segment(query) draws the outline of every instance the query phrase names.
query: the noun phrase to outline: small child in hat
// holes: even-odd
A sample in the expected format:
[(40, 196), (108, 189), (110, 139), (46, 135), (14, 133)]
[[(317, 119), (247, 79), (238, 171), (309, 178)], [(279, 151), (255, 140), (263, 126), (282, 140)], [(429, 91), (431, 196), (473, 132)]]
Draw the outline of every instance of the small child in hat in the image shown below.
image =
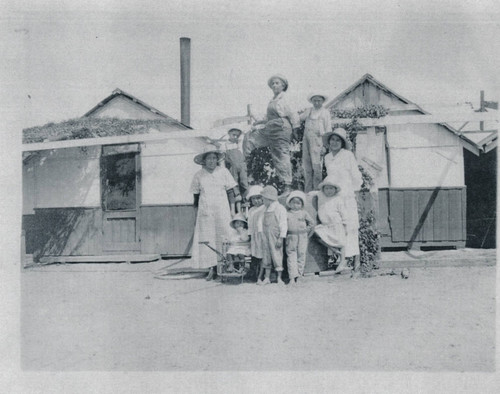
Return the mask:
[(265, 272), (265, 276), (264, 280), (258, 280), (257, 284), (264, 285), (270, 283), (270, 274), (273, 267), (277, 273), (277, 284), (284, 285), (282, 278), (283, 264), (283, 244), (287, 234), (287, 213), (285, 207), (278, 202), (278, 192), (275, 187), (268, 185), (261, 192), (265, 209), (263, 213), (263, 254), (262, 265)]
[(221, 151), (225, 152), (225, 162), (226, 166), (239, 186), (241, 195), (244, 197), (248, 189), (247, 170), (245, 158), (241, 149), (239, 139), (242, 133), (242, 130), (235, 128), (231, 128), (228, 132), (229, 139), (221, 145)]
[(291, 192), (286, 201), (288, 209), (287, 216), (287, 221), (288, 229), (286, 241), (286, 248), (288, 272), (290, 280), (289, 284), (294, 285), (298, 280), (299, 276), (302, 276), (304, 272), (306, 254), (308, 243), (308, 234), (313, 229), (315, 222), (304, 208), (306, 200), (306, 195), (302, 192), (297, 190)]
[[(348, 224), (346, 218), (344, 199), (339, 194), (341, 190), (341, 184), (336, 177), (328, 176), (319, 186), (320, 190), (317, 194), (318, 218), (321, 224), (317, 225), (314, 230), (316, 234), (320, 239), (328, 248), (328, 257), (329, 255), (328, 266), (331, 267), (337, 262), (336, 272), (347, 268), (345, 260), (345, 248)], [(335, 253), (334, 249), (338, 249), (341, 253)]]
[(248, 212), (248, 230), (250, 238), (251, 247), (252, 263), (259, 268), (258, 269), (257, 280), (261, 279), (264, 272), (264, 269), (261, 263), (263, 255), (263, 214), (265, 209), (265, 205), (263, 205), (263, 199), (261, 194), (263, 189), (263, 187), (259, 185), (252, 185), (249, 189), (247, 196), (251, 206)]
[(250, 251), (249, 238), (247, 221), (242, 214), (238, 214), (231, 220), (230, 225), (234, 230), (230, 236), (229, 241), (229, 247), (226, 254), (226, 257), (228, 261), (227, 271), (232, 273), (235, 269), (234, 263), (239, 263), (241, 269), (244, 265), (245, 256), (250, 256)]

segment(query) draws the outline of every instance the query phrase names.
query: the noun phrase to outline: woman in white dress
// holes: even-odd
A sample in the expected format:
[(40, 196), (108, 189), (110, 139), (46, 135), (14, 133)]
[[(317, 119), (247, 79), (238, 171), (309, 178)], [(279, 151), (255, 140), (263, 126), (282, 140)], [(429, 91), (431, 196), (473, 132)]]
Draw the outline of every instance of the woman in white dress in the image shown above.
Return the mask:
[(362, 176), (359, 170), (357, 161), (354, 155), (350, 150), (350, 143), (347, 138), (346, 130), (342, 128), (337, 128), (331, 132), (327, 132), (323, 137), (323, 142), (329, 153), (325, 155), (324, 161), (328, 176), (336, 176), (342, 179), (341, 194), (343, 196), (346, 213), (346, 218), (347, 232), (345, 254), (346, 258), (354, 257), (354, 270), (359, 271), (359, 239), (358, 234), (359, 226), (358, 207), (355, 192), (360, 190), (362, 183)]
[(200, 242), (208, 242), (214, 248), (221, 251), (224, 239), (228, 238), (231, 232), (230, 222), (231, 215), (228, 197), (234, 197), (236, 201), (241, 199), (237, 185), (231, 174), (226, 168), (219, 165), (224, 158), (224, 153), (218, 151), (214, 145), (207, 145), (203, 152), (194, 157), (194, 161), (203, 167), (194, 176), (191, 184), (190, 191), (194, 196), (194, 205), (197, 210), (196, 221), (192, 250), (192, 260), (195, 268), (209, 268), (207, 280), (211, 280), (215, 276), (218, 255)]

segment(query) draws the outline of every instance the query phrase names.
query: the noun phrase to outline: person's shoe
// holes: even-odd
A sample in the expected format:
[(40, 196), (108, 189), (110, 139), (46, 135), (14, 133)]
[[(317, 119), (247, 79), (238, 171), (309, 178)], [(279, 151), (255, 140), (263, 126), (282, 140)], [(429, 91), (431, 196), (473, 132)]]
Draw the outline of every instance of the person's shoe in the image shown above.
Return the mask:
[(256, 283), (259, 285), (265, 285), (270, 284), (270, 282), (269, 278), (265, 278), (264, 280), (260, 280), (260, 281)]
[(277, 280), (277, 284), (281, 286), (284, 286), (285, 284), (283, 280), (279, 278)]

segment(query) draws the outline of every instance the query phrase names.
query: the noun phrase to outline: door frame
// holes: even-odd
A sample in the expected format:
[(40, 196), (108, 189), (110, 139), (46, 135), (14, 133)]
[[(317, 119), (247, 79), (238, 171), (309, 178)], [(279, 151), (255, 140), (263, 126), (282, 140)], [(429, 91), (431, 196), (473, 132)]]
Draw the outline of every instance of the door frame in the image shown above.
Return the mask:
[[(112, 210), (106, 210), (104, 202), (104, 191), (103, 187), (104, 177), (102, 165), (100, 176), (102, 218), (102, 227), (103, 253), (116, 252), (141, 252), (141, 240), (140, 233), (141, 225), (140, 210), (142, 193), (141, 192), (141, 173), (140, 144), (105, 145), (101, 147), (101, 163), (107, 155), (103, 155), (104, 147), (117, 147), (117, 149), (124, 148), (124, 151), (116, 154), (135, 153), (135, 169), (136, 173), (135, 182), (135, 190), (136, 196), (134, 209)], [(126, 243), (122, 242), (116, 243), (106, 242), (105, 232), (107, 227), (107, 221), (110, 219), (125, 219), (128, 218), (135, 218), (135, 241), (132, 243)], [(126, 150), (129, 146), (133, 150)]]

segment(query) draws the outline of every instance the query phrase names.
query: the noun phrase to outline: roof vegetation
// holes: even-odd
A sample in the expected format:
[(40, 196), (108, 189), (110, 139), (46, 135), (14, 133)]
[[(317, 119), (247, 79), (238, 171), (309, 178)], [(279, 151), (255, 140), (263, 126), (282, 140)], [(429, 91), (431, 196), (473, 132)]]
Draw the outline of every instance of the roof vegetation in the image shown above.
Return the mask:
[(154, 130), (158, 131), (187, 129), (188, 128), (170, 119), (139, 120), (131, 119), (82, 117), (56, 123), (49, 123), (42, 126), (27, 128), (23, 130), (23, 143), (35, 143), (47, 141), (69, 140), (99, 137), (103, 137), (124, 135), (145, 134), (152, 132)]

